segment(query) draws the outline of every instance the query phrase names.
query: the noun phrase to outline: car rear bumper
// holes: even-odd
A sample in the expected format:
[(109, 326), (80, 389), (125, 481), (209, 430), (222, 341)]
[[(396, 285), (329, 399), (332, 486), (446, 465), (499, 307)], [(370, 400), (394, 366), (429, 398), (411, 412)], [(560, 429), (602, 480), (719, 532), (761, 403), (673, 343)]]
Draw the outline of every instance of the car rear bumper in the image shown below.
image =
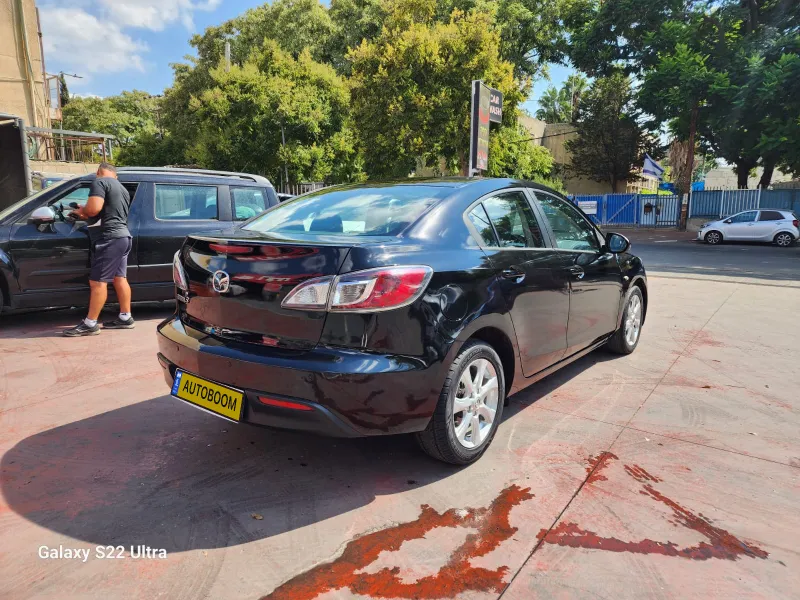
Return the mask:
[[(220, 339), (186, 325), (176, 315), (158, 325), (159, 358), (167, 385), (172, 386), (176, 368), (218, 383), (244, 390), (245, 396), (242, 422), (279, 428), (299, 430), (340, 437), (353, 437), (421, 431), (426, 427), (435, 409), (447, 371), (440, 362), (428, 366), (419, 358), (378, 354), (318, 346), (312, 351), (293, 354)], [(299, 403), (312, 409), (302, 410), (265, 405), (259, 400), (259, 396)]]

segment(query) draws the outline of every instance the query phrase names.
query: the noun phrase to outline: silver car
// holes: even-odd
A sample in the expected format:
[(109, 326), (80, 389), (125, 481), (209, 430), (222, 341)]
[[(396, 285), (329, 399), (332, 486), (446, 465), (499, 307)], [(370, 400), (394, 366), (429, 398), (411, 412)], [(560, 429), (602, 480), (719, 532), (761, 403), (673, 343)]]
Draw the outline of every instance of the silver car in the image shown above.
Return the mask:
[(710, 222), (703, 225), (698, 233), (697, 239), (710, 244), (719, 244), (724, 241), (737, 241), (770, 242), (782, 247), (790, 247), (800, 236), (800, 229), (798, 229), (798, 217), (791, 211), (775, 209), (760, 209), (740, 212), (724, 219)]

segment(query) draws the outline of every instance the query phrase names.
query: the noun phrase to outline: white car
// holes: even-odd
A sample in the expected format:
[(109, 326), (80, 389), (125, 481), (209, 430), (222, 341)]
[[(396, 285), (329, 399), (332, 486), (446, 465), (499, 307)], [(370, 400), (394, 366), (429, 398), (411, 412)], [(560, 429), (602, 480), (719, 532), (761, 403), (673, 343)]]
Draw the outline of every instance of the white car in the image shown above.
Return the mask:
[(775, 209), (760, 209), (741, 212), (724, 219), (710, 222), (703, 225), (698, 233), (697, 239), (713, 245), (719, 244), (724, 241), (737, 241), (770, 242), (782, 247), (790, 247), (800, 236), (800, 229), (798, 229), (798, 217), (791, 211)]

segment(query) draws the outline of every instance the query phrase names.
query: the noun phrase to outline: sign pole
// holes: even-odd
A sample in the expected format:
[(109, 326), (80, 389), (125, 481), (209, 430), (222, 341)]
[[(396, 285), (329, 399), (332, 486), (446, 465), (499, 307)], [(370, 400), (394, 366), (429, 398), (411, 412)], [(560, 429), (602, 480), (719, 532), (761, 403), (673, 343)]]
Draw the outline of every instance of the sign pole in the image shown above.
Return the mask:
[(470, 121), (470, 144), (469, 161), (467, 173), (467, 177), (472, 177), (474, 172), (473, 166), (475, 163), (475, 140), (476, 136), (475, 131), (476, 124), (475, 114), (476, 92), (481, 82), (478, 80), (473, 80), (471, 86)]

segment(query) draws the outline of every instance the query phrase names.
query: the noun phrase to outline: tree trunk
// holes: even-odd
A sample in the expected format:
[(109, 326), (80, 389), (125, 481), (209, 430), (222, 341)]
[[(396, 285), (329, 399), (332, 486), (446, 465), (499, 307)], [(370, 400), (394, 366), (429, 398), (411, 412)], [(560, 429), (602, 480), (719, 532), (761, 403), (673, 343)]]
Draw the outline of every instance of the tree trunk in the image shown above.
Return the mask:
[(771, 184), (771, 180), (773, 176), (775, 167), (775, 163), (772, 161), (766, 161), (764, 164), (764, 169), (760, 180), (758, 186), (763, 189), (766, 189)]
[(737, 175), (737, 185), (738, 189), (747, 189), (750, 171), (756, 165), (756, 161), (741, 159), (735, 163), (735, 171)]

